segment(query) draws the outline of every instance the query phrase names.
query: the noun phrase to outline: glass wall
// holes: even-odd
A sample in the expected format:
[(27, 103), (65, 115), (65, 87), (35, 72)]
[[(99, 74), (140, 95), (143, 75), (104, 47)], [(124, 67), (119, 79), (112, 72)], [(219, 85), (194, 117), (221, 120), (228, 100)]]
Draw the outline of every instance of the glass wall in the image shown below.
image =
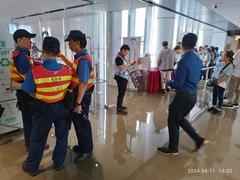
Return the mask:
[[(11, 34), (18, 28), (24, 28), (38, 35), (33, 40), (40, 50), (43, 38), (47, 34), (55, 37), (59, 39), (61, 43), (61, 51), (66, 54), (68, 58), (73, 59), (73, 53), (69, 50), (68, 45), (64, 40), (66, 36), (71, 30), (76, 29), (83, 31), (87, 36), (88, 43), (87, 47), (89, 54), (93, 57), (96, 76), (96, 83), (100, 88), (96, 88), (95, 93), (94, 102), (105, 104), (107, 99), (97, 99), (101, 93), (107, 93), (107, 85), (116, 85), (113, 77), (115, 72), (113, 62), (122, 44), (128, 40), (139, 40), (139, 54), (132, 57), (137, 58), (147, 53), (151, 54), (151, 67), (156, 67), (158, 55), (162, 47), (161, 42), (166, 39), (169, 43), (170, 48), (176, 47), (177, 42), (181, 41), (185, 33), (192, 32), (198, 35), (198, 46), (207, 44), (208, 45), (218, 46), (221, 51), (226, 41), (226, 34), (225, 32), (194, 20), (166, 10), (156, 6), (147, 4), (137, 0), (99, 0), (96, 4), (84, 1), (80, 1), (83, 5), (78, 7), (66, 9), (62, 11), (19, 19), (7, 22), (9, 24), (9, 34)], [(165, 1), (175, 9), (185, 14), (189, 14), (198, 19), (200, 15), (199, 7), (194, 5), (190, 7), (184, 5), (178, 1)], [(161, 2), (157, 0), (154, 2), (158, 3)]]

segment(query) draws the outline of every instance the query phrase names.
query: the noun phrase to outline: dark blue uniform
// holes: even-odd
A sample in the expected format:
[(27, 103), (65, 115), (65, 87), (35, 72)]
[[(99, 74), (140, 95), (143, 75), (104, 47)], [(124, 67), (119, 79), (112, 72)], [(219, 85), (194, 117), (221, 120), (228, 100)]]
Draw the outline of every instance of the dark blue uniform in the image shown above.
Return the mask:
[[(94, 88), (94, 86), (86, 90), (84, 96), (81, 102), (82, 111), (81, 114), (72, 113), (72, 121), (74, 125), (78, 141), (78, 146), (74, 146), (74, 151), (78, 152), (80, 154), (88, 153), (92, 152), (93, 148), (93, 142), (92, 135), (91, 124), (89, 120), (89, 107), (91, 103), (91, 96), (93, 92)], [(77, 72), (79, 76), (79, 81), (82, 82), (87, 83), (90, 76), (92, 66), (90, 62), (87, 60), (81, 59), (78, 65), (78, 70)], [(77, 53), (74, 58), (77, 59), (78, 57), (87, 55), (87, 50), (82, 50)], [(78, 88), (77, 86), (74, 91), (77, 92)]]
[[(29, 144), (32, 127), (32, 116), (31, 109), (29, 105), (29, 104), (33, 99), (30, 95), (21, 90), (17, 90), (16, 93), (16, 95), (18, 99), (17, 105), (22, 114), (24, 133), (25, 144), (28, 150), (29, 147)], [(14, 63), (17, 69), (21, 74), (25, 74), (30, 70), (31, 66), (29, 62), (28, 56), (30, 55), (30, 52), (24, 48), (18, 47), (15, 49), (20, 51), (20, 55), (14, 58)]]
[[(69, 124), (67, 117), (69, 113), (67, 109), (65, 109), (63, 101), (61, 101), (54, 103), (47, 103), (36, 100), (31, 104), (33, 111), (33, 127), (31, 135), (30, 143), (29, 154), (25, 163), (25, 167), (28, 172), (35, 173), (39, 171), (39, 166), (43, 153), (45, 144), (47, 140), (48, 134), (51, 128), (53, 123), (55, 127), (56, 145), (53, 154), (52, 159), (56, 168), (63, 166), (64, 161), (66, 156), (67, 148), (67, 144)], [(35, 93), (35, 85), (32, 73), (33, 72), (29, 71), (25, 80), (23, 84), (22, 88), (25, 92), (30, 94)], [(62, 65), (55, 60), (45, 60), (43, 64), (44, 67), (49, 70), (56, 71), (60, 70)]]

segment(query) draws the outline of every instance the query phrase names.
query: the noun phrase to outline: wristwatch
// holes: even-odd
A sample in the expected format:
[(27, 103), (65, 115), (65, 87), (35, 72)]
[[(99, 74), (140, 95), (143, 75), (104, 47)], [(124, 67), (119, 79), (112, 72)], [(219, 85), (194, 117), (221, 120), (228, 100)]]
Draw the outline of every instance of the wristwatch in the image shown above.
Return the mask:
[(75, 106), (81, 106), (81, 103), (78, 103), (76, 102)]

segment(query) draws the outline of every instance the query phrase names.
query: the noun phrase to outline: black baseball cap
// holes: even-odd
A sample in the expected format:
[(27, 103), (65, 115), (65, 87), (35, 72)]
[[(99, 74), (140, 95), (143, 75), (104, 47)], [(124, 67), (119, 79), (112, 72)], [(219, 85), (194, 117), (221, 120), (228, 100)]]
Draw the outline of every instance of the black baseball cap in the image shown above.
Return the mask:
[(26, 30), (24, 29), (19, 29), (15, 31), (13, 35), (13, 38), (16, 42), (18, 38), (26, 37), (27, 38), (32, 38), (36, 37), (36, 34), (30, 33)]
[(86, 34), (85, 34), (79, 30), (73, 30), (71, 31), (70, 31), (69, 35), (67, 37), (65, 40), (65, 41), (69, 41), (71, 39), (75, 39), (73, 40), (77, 39), (86, 38)]

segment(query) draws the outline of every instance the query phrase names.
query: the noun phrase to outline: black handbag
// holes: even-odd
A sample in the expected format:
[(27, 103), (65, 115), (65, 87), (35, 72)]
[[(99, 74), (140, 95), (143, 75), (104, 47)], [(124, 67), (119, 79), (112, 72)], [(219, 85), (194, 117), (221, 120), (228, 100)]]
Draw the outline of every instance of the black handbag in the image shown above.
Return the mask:
[(67, 90), (65, 95), (64, 102), (65, 108), (69, 110), (73, 110), (75, 106), (75, 93), (73, 91)]
[(207, 81), (207, 85), (208, 87), (212, 87), (216, 85), (217, 85), (217, 79), (215, 78), (213, 78)]
[[(219, 79), (213, 78), (207, 81), (207, 85), (208, 87), (212, 87), (216, 85), (217, 85), (217, 80)], [(229, 63), (227, 64), (223, 67), (219, 73), (220, 75), (223, 71), (224, 70), (232, 63)]]

